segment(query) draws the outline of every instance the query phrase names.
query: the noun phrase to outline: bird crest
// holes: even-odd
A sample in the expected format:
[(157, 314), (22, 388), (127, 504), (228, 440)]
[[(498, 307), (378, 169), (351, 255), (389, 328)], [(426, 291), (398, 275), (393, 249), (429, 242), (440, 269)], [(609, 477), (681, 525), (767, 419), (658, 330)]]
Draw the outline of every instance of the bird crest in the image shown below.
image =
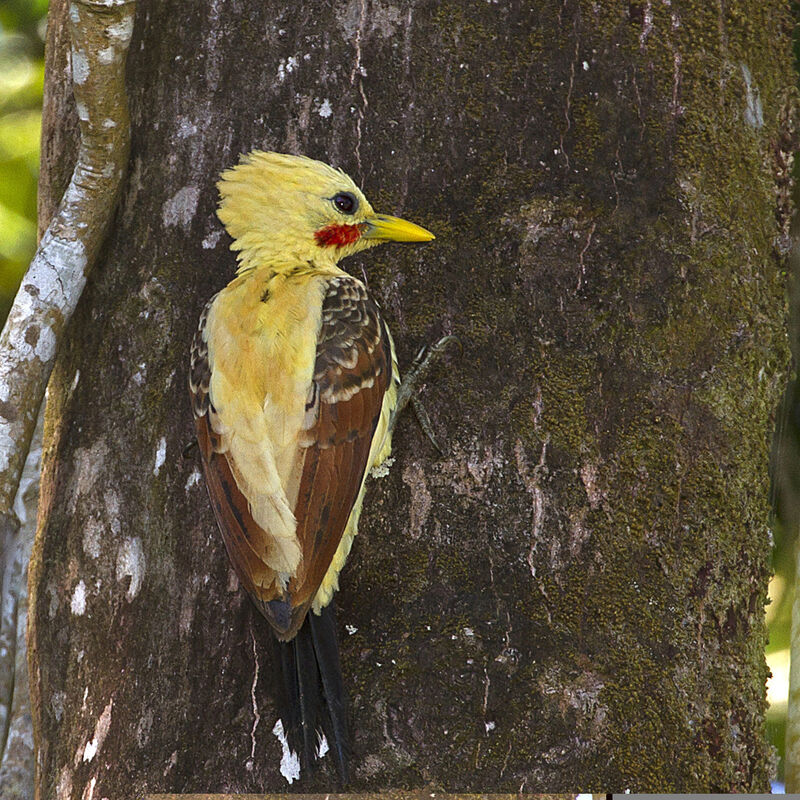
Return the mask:
[(350, 177), (340, 170), (306, 157), (256, 151), (243, 156), (239, 164), (223, 173), (218, 184), (221, 199), (218, 216), (234, 240), (231, 248), (239, 252), (240, 270), (256, 262), (267, 263), (278, 268), (282, 265), (309, 261), (318, 266), (333, 264), (341, 258), (378, 242), (362, 236), (366, 221), (374, 212), (366, 198)]

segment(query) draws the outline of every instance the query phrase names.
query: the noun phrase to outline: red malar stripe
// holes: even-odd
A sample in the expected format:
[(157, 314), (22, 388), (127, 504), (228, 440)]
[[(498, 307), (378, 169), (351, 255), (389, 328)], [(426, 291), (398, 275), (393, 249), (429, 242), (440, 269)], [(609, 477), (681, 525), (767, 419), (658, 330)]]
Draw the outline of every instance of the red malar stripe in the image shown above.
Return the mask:
[(355, 242), (362, 235), (362, 226), (358, 225), (347, 225), (331, 224), (319, 230), (314, 234), (317, 244), (322, 247), (334, 246), (341, 247)]

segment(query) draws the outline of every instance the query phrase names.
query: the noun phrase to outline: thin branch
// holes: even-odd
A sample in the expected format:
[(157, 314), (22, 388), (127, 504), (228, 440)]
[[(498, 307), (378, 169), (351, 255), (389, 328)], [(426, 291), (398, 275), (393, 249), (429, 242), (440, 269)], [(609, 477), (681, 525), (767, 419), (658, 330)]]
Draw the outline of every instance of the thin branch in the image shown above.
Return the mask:
[(72, 76), (81, 135), (79, 155), (70, 184), (22, 282), (0, 338), (0, 517), (9, 518), (44, 392), (66, 324), (73, 313), (104, 238), (116, 204), (128, 160), (130, 141), (130, 127), (124, 81), (125, 59), (133, 28), (134, 0), (76, 0), (70, 4), (69, 17), (72, 42)]
[(0, 753), (0, 796), (7, 798), (26, 798), (34, 796), (34, 743), (27, 663), (26, 626), (28, 603), (27, 570), (36, 528), (43, 426), (43, 414), (40, 413), (30, 450), (27, 457), (15, 503), (15, 515), (20, 523), (17, 530), (7, 532), (4, 555), (5, 566), (2, 589), (2, 615), (0, 619)]

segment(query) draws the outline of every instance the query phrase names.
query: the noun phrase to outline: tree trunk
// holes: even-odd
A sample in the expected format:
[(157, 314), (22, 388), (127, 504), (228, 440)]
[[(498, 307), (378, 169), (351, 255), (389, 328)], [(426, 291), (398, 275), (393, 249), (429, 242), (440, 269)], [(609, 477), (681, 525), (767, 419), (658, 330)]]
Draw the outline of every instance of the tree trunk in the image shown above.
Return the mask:
[[(446, 454), (439, 457), (410, 415), (400, 422), (389, 476), (371, 482), (361, 528), (338, 593), (340, 640), (354, 728), (353, 788), (416, 787), (514, 790), (767, 791), (771, 766), (765, 735), (764, 607), (769, 569), (767, 458), (771, 418), (787, 376), (784, 286), (789, 136), (794, 99), (788, 6), (777, 0), (594, 2), (304, 2), (140, 0), (127, 70), (133, 137), (129, 180), (103, 256), (87, 286), (50, 384), (39, 527), (31, 570), (31, 669), (40, 798), (137, 797), (146, 791), (282, 791), (266, 627), (236, 583), (212, 516), (196, 455), (181, 456), (194, 437), (186, 389), (189, 345), (202, 306), (234, 273), (230, 241), (215, 216), (217, 175), (252, 148), (304, 153), (341, 166), (360, 183), (376, 209), (415, 220), (438, 235), (426, 248), (385, 247), (343, 264), (358, 276), (364, 268), (407, 366), (420, 346), (455, 332), (465, 345), (420, 393)], [(75, 150), (61, 30), (68, 8), (58, 0), (51, 9), (47, 103), (68, 115), (46, 114), (42, 209), (58, 199)], [(300, 782), (305, 790), (333, 785), (332, 772)]]

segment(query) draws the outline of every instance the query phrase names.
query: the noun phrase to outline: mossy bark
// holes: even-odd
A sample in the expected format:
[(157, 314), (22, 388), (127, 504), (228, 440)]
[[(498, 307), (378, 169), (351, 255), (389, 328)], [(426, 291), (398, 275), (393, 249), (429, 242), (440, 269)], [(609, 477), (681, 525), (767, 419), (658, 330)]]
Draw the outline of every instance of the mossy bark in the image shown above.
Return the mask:
[[(233, 579), (194, 458), (180, 455), (193, 436), (186, 390), (189, 343), (202, 305), (234, 273), (229, 241), (214, 214), (216, 175), (250, 148), (300, 152), (335, 163), (359, 181), (376, 208), (412, 219), (438, 234), (428, 248), (381, 248), (345, 265), (365, 274), (391, 325), (403, 365), (426, 343), (455, 332), (465, 347), (421, 392), (446, 454), (439, 458), (410, 416), (399, 425), (391, 473), (370, 485), (360, 531), (338, 594), (343, 669), (351, 692), (354, 788), (696, 791), (767, 790), (772, 758), (764, 736), (764, 608), (769, 567), (767, 460), (771, 421), (788, 370), (784, 292), (787, 150), (793, 100), (788, 7), (777, 0), (489, 3), (352, 1), (341, 3), (139, 1), (128, 70), (133, 139), (129, 179), (110, 239), (81, 300), (50, 386), (40, 524), (31, 573), (31, 639), (42, 798), (131, 797), (147, 791), (281, 791), (266, 629)], [(62, 140), (43, 174), (43, 208), (61, 189), (71, 145)], [(47, 77), (51, 102), (64, 104), (69, 88), (54, 70)], [(300, 784), (307, 791), (332, 784), (326, 772)], [(56, 1), (49, 26), (57, 33), (67, 9)], [(46, 143), (63, 121), (47, 117)]]

